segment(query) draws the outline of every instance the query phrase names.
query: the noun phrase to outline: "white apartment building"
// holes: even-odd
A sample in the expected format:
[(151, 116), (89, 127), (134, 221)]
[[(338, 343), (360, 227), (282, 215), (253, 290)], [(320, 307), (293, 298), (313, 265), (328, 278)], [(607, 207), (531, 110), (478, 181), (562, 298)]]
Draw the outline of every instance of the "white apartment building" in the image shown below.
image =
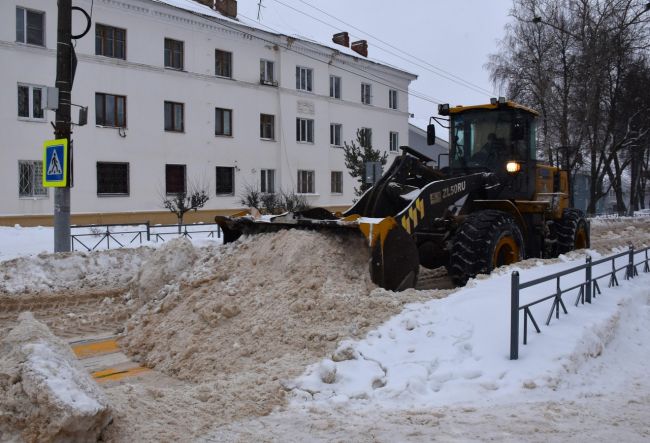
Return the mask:
[[(241, 208), (240, 198), (248, 187), (256, 187), (263, 192), (294, 191), (306, 195), (311, 205), (333, 208), (347, 207), (352, 201), (355, 182), (346, 171), (341, 144), (356, 138), (357, 129), (364, 128), (374, 147), (398, 155), (398, 145), (408, 143), (408, 88), (415, 75), (368, 59), (334, 43), (321, 44), (277, 34), (239, 22), (193, 0), (93, 0), (92, 5), (92, 26), (88, 35), (76, 42), (77, 67), (72, 93), (73, 104), (88, 107), (88, 125), (73, 126), (74, 156), (74, 186), (71, 191), (72, 221), (77, 223), (92, 222), (160, 221), (171, 215), (161, 205), (165, 195), (198, 185), (209, 189), (211, 198), (194, 219), (210, 221), (215, 213), (229, 213)], [(53, 138), (54, 111), (42, 110), (44, 87), (54, 86), (56, 74), (57, 1), (51, 0), (3, 0), (0, 4), (0, 58), (2, 65), (0, 96), (0, 119), (4, 133), (0, 150), (0, 224), (50, 224), (53, 211), (53, 190), (41, 187), (43, 141)], [(73, 13), (73, 33), (84, 28), (82, 14)], [(78, 0), (74, 3), (90, 13), (92, 0)], [(235, 0), (216, 0), (232, 9)], [(73, 122), (77, 121), (78, 107), (72, 107)]]

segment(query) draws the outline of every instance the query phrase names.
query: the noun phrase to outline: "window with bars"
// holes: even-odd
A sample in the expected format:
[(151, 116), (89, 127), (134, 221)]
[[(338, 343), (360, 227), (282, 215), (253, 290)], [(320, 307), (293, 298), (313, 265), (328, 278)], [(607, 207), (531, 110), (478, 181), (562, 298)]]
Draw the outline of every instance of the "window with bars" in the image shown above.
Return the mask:
[(96, 93), (95, 107), (96, 115), (96, 125), (110, 127), (126, 127), (126, 97), (116, 95), (101, 93)]
[(360, 137), (360, 143), (361, 147), (370, 148), (372, 147), (372, 129), (370, 128), (361, 128), (359, 133)]
[(334, 194), (342, 194), (343, 192), (343, 181), (342, 177), (343, 177), (342, 171), (331, 171), (331, 193)]
[(18, 172), (19, 182), (19, 197), (31, 198), (38, 197), (47, 197), (48, 194), (47, 189), (43, 187), (43, 165), (42, 161), (36, 160), (23, 160), (18, 162), (19, 174)]
[(126, 30), (106, 25), (96, 24), (95, 54), (113, 58), (126, 59)]
[(260, 174), (260, 191), (263, 193), (275, 193), (275, 170), (271, 169), (261, 169)]
[(227, 51), (216, 49), (215, 52), (215, 75), (217, 76), (231, 78), (232, 76), (232, 53)]
[(363, 83), (361, 85), (361, 101), (363, 104), (370, 105), (372, 96), (371, 93), (371, 84)]
[(311, 170), (298, 170), (297, 192), (303, 194), (315, 194), (315, 187), (314, 183), (315, 175), (315, 171)]
[(32, 10), (20, 7), (16, 7), (16, 42), (41, 46), (45, 46), (45, 13), (41, 11)]
[(341, 77), (331, 75), (330, 78), (330, 97), (338, 99), (342, 98), (341, 97)]
[(97, 195), (118, 195), (129, 196), (129, 163), (119, 162), (96, 162), (97, 184)]
[(45, 87), (30, 85), (19, 84), (17, 91), (18, 103), (17, 101), (18, 109), (18, 117), (39, 120), (44, 120), (45, 116), (42, 104)]
[(164, 130), (171, 132), (184, 132), (184, 104), (170, 101), (164, 101)]
[(215, 108), (215, 135), (220, 136), (233, 136), (232, 125), (232, 110), (228, 109), (219, 108)]
[(182, 164), (166, 164), (165, 169), (165, 178), (166, 194), (170, 195), (174, 194), (185, 193), (186, 191), (186, 165)]
[(395, 90), (391, 89), (390, 91), (389, 89), (389, 108), (392, 109), (396, 109), (398, 108), (397, 95), (397, 90)]
[(260, 83), (268, 85), (278, 85), (275, 81), (274, 70), (274, 62), (272, 61), (261, 59), (260, 62)]
[(342, 130), (342, 125), (337, 123), (331, 123), (330, 126), (330, 144), (333, 146), (340, 147), (342, 144), (342, 136), (341, 138)]
[(274, 115), (264, 114), (260, 114), (260, 138), (267, 140), (274, 140)]
[(296, 89), (311, 92), (313, 89), (312, 81), (313, 79), (313, 69), (309, 68), (297, 66), (296, 69)]
[(296, 120), (297, 124), (296, 131), (296, 140), (299, 142), (314, 143), (314, 120), (310, 119), (298, 118)]
[(397, 152), (399, 147), (399, 136), (398, 132), (390, 132), (389, 135), (389, 148), (390, 152)]
[(183, 70), (184, 66), (184, 42), (166, 38), (164, 40), (164, 67), (169, 68)]
[(216, 166), (216, 195), (221, 196), (230, 195), (234, 195), (234, 167), (228, 167)]

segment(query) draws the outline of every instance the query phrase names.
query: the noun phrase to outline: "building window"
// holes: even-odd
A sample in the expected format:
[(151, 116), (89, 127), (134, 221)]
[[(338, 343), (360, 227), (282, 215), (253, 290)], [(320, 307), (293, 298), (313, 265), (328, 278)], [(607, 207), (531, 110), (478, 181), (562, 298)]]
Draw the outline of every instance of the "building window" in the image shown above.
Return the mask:
[(166, 194), (170, 195), (175, 194), (186, 193), (186, 165), (182, 164), (166, 164), (165, 169), (165, 176)]
[(126, 127), (126, 97), (122, 96), (100, 93), (96, 93), (95, 109), (96, 113), (96, 125), (108, 127)]
[(371, 103), (371, 84), (363, 83), (361, 85), (361, 101), (363, 104), (370, 105)]
[(129, 163), (107, 162), (96, 162), (97, 176), (97, 195), (129, 195)]
[(183, 70), (184, 66), (183, 60), (184, 56), (184, 42), (166, 38), (165, 37), (164, 44), (164, 67), (169, 68)]
[(224, 167), (216, 166), (216, 195), (234, 195), (234, 167)]
[(45, 13), (40, 11), (36, 11), (18, 7), (16, 9), (16, 41), (20, 43), (24, 43), (41, 46), (45, 46)]
[(300, 142), (314, 143), (314, 120), (310, 119), (296, 118), (297, 125), (296, 140)]
[(126, 30), (106, 25), (96, 24), (96, 38), (95, 45), (96, 55), (122, 59), (126, 59)]
[(215, 108), (215, 135), (228, 136), (232, 136), (232, 110), (229, 109)]
[(342, 98), (341, 97), (341, 77), (331, 75), (330, 78), (330, 97), (338, 99)]
[(398, 108), (397, 95), (397, 90), (391, 90), (393, 89), (389, 90), (389, 108), (392, 109), (396, 109)]
[(165, 131), (178, 132), (184, 132), (184, 104), (175, 102), (165, 101), (164, 104), (164, 127)]
[(370, 128), (361, 128), (360, 132), (359, 133), (360, 139), (360, 143), (361, 147), (371, 148), (372, 146), (372, 129)]
[(333, 123), (331, 124), (330, 125), (330, 144), (333, 146), (337, 146), (337, 147), (341, 146), (341, 142), (342, 124)]
[(275, 62), (261, 59), (260, 62), (260, 83), (268, 85), (277, 85), (274, 78), (274, 63)]
[(268, 140), (274, 140), (274, 115), (264, 114), (260, 114), (260, 138)]
[(44, 120), (44, 111), (42, 107), (42, 103), (44, 90), (44, 87), (28, 85), (23, 85), (19, 84), (17, 89), (18, 105), (18, 117), (25, 118)]
[(312, 85), (313, 70), (309, 68), (302, 67), (296, 66), (296, 89), (310, 92), (313, 90)]
[(261, 174), (260, 179), (260, 191), (263, 193), (275, 193), (275, 170), (271, 169), (261, 169), (260, 174)]
[(306, 170), (298, 170), (297, 192), (303, 194), (315, 194), (314, 181), (315, 172)]
[(341, 171), (331, 171), (331, 193), (336, 194), (342, 194), (343, 192), (343, 185), (342, 178), (343, 176)]
[(389, 137), (390, 137), (389, 144), (390, 148), (390, 152), (397, 152), (399, 147), (399, 136), (398, 132), (390, 132)]
[(42, 161), (18, 161), (19, 173), (19, 197), (48, 197), (47, 189), (43, 187), (43, 165)]
[(232, 53), (230, 52), (220, 50), (216, 49), (215, 52), (215, 75), (217, 76), (231, 78), (232, 76)]

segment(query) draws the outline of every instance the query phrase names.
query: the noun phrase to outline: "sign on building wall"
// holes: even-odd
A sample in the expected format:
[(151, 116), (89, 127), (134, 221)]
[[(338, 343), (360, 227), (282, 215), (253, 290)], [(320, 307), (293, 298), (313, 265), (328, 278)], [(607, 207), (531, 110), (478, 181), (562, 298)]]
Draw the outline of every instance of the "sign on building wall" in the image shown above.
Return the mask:
[(68, 173), (68, 139), (57, 139), (44, 142), (43, 165), (43, 187), (64, 187), (67, 185)]

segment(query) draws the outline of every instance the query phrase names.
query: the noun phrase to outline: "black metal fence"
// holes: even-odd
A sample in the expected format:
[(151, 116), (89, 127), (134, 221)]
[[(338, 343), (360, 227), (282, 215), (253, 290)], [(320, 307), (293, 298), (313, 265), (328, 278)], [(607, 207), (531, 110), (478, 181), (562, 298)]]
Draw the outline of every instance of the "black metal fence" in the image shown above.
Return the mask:
[(90, 251), (100, 248), (110, 249), (134, 244), (141, 244), (145, 241), (163, 242), (170, 238), (185, 237), (192, 239), (194, 235), (204, 234), (205, 238), (221, 238), (221, 229), (216, 223), (196, 224), (186, 224), (180, 225), (180, 233), (178, 224), (170, 225), (151, 225), (148, 221), (135, 223), (76, 225), (71, 226), (71, 246), (73, 251), (78, 249)]
[[(608, 287), (619, 286), (617, 273), (623, 273), (625, 279), (631, 279), (638, 275), (637, 267), (643, 264), (643, 272), (650, 272), (648, 253), (650, 247), (635, 251), (631, 245), (628, 251), (593, 261), (591, 257), (586, 257), (585, 264), (578, 266), (527, 282), (520, 282), (519, 271), (514, 271), (511, 275), (511, 319), (510, 342), (510, 360), (518, 359), (519, 345), (519, 329), (520, 312), (523, 311), (523, 344), (527, 345), (528, 333), (528, 321), (530, 321), (537, 333), (541, 333), (540, 327), (534, 317), (531, 308), (536, 305), (546, 302), (551, 301), (551, 306), (545, 324), (549, 325), (554, 314), (556, 319), (560, 319), (560, 313), (568, 314), (564, 298), (571, 293), (576, 296), (574, 303), (575, 308), (584, 303), (592, 303), (592, 299), (601, 294), (599, 280), (608, 278)], [(521, 292), (528, 288), (555, 281), (555, 289), (542, 297), (520, 305)], [(562, 285), (562, 278), (581, 272), (584, 271), (584, 277), (576, 284)], [(637, 260), (637, 256), (641, 256), (641, 260)], [(611, 266), (603, 266), (611, 262)]]

